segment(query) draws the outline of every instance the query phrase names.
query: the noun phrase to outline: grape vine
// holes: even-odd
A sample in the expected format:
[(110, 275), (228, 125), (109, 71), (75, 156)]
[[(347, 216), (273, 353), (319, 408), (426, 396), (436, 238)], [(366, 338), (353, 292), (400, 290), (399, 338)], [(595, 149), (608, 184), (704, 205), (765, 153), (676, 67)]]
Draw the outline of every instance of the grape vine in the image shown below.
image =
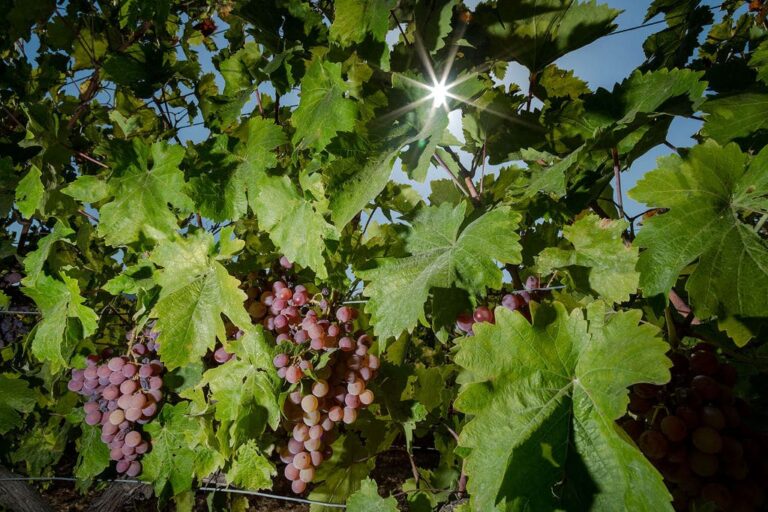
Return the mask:
[[(310, 0), (5, 1), (0, 46), (0, 509), (26, 509), (21, 494), (43, 504), (75, 479), (73, 500), (92, 501), (106, 479), (139, 480), (159, 510), (200, 507), (195, 490), (228, 489), (206, 501), (210, 509), (249, 510), (248, 492), (292, 498), (318, 509), (443, 511), (556, 510), (748, 511), (765, 509), (768, 414), (768, 300), (768, 7), (765, 1), (482, 0), (478, 1)], [(105, 486), (104, 501), (120, 493), (118, 483)], [(57, 478), (61, 485), (46, 486), (37, 478)]]

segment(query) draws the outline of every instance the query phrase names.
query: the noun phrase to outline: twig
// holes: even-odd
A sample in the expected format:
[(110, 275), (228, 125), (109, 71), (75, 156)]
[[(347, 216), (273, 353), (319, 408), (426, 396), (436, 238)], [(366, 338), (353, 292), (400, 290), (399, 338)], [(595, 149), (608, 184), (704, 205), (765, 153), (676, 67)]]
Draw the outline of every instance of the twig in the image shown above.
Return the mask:
[(621, 170), (618, 151), (616, 147), (613, 147), (611, 150), (613, 161), (613, 165), (614, 175), (616, 182), (617, 205), (621, 217), (625, 217), (623, 206), (623, 201), (621, 183), (621, 178), (620, 176)]
[(81, 151), (76, 151), (76, 155), (96, 165), (105, 169), (109, 169), (109, 167), (105, 164), (93, 158), (85, 153)]
[(701, 324), (701, 321), (693, 315), (693, 312), (689, 305), (677, 293), (673, 288), (668, 294), (670, 301), (675, 308), (678, 313), (687, 318), (690, 316), (691, 318), (691, 325), (697, 325)]
[(464, 188), (462, 184), (450, 169), (446, 163), (438, 153), (434, 153), (434, 158), (438, 163), (447, 173), (455, 185), (465, 196), (469, 197), (470, 195), (468, 191)]
[(258, 87), (255, 91), (255, 95), (256, 95), (258, 109), (260, 114), (263, 119), (264, 115), (264, 112), (261, 95), (259, 89), (258, 91)]
[(450, 154), (460, 169), (460, 176), (464, 179), (464, 183), (471, 199), (472, 199), (475, 204), (480, 204), (480, 196), (472, 180), (472, 176), (468, 169), (462, 164), (458, 156), (448, 145), (443, 148), (448, 154)]
[(395, 13), (394, 9), (390, 11), (390, 15), (392, 16), (395, 21), (398, 28), (404, 40), (408, 46), (412, 46), (412, 44), (409, 40), (402, 27), (400, 22)]
[(274, 114), (274, 118), (275, 124), (280, 124), (279, 117), (279, 116), (280, 94), (276, 92), (275, 97)]
[(484, 191), (484, 179), (486, 168), (486, 155), (487, 141), (484, 141), (482, 148), (482, 164), (480, 180), (480, 186), (479, 193), (482, 195)]
[(88, 213), (84, 210), (82, 209), (78, 209), (78, 213), (93, 221), (94, 222), (98, 223), (99, 219)]

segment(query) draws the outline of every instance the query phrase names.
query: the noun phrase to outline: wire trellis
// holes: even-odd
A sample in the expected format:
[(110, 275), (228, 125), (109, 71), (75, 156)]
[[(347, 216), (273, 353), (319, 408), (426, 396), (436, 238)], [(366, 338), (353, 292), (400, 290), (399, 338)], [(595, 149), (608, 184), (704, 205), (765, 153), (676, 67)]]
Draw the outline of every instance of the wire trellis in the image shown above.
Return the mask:
[[(323, 506), (331, 508), (346, 509), (346, 504), (326, 502), (276, 494), (231, 487), (207, 486), (195, 488), (194, 491), (205, 492), (221, 492), (253, 496), (284, 501)], [(4, 477), (0, 478), (0, 482), (5, 481), (51, 481), (78, 482), (83, 480), (72, 477), (59, 477), (54, 476), (50, 477)], [(96, 479), (96, 481), (108, 483), (121, 483), (141, 485), (147, 483), (138, 480), (126, 479)]]

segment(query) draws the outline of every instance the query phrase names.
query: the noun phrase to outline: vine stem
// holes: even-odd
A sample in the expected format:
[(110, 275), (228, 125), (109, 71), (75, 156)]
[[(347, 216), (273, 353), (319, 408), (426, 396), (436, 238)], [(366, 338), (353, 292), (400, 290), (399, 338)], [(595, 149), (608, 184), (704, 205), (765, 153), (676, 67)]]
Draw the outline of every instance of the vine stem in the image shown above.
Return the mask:
[(621, 217), (624, 217), (623, 199), (621, 183), (621, 169), (618, 151), (616, 147), (612, 147), (611, 151), (613, 162), (613, 167), (616, 184), (617, 205)]
[(670, 301), (678, 313), (687, 318), (687, 317), (691, 316), (691, 325), (698, 325), (702, 322), (693, 315), (693, 311), (683, 298), (678, 295), (676, 291), (673, 288), (668, 294)]
[(435, 159), (446, 172), (455, 185), (465, 196), (469, 197), (470, 195), (469, 193), (458, 179), (453, 173), (443, 159), (435, 152), (434, 157)]
[(472, 174), (461, 162), (457, 154), (449, 147), (447, 146), (443, 148), (448, 154), (450, 154), (460, 169), (460, 175), (463, 179), (470, 198), (477, 205), (481, 203), (480, 196), (476, 188), (472, 179)]

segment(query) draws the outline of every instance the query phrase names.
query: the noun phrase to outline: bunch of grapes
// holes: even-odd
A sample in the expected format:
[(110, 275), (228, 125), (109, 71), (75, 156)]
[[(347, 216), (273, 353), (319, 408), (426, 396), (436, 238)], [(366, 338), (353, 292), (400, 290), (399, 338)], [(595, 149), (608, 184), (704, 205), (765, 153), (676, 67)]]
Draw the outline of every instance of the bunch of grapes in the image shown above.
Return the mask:
[[(340, 423), (351, 424), (357, 419), (358, 410), (372, 403), (375, 395), (365, 386), (375, 376), (380, 364), (379, 358), (369, 352), (372, 340), (365, 332), (354, 328), (358, 311), (351, 306), (330, 307), (327, 289), (313, 298), (305, 286), (289, 284), (282, 280), (276, 280), (263, 287), (251, 286), (247, 291), (249, 298), (248, 309), (253, 319), (262, 323), (266, 329), (274, 334), (282, 352), (276, 355), (273, 362), (280, 376), (294, 387), (285, 403), (286, 428), (291, 434), (288, 444), (280, 449), (281, 460), (286, 464), (284, 473), (295, 493), (303, 493), (314, 477), (316, 468), (333, 454), (330, 447), (337, 435), (337, 427)], [(327, 354), (321, 368), (315, 368), (322, 354)]]
[(766, 457), (768, 450), (768, 439), (747, 424), (750, 414), (749, 406), (744, 401), (734, 397), (733, 388), (737, 381), (737, 373), (732, 365), (720, 361), (712, 345), (700, 343), (689, 353), (670, 353), (673, 364), (671, 382), (664, 386), (638, 384), (631, 388), (629, 409), (630, 414), (619, 420), (620, 424), (635, 441), (640, 449), (661, 473), (674, 499), (673, 504), (678, 511), (706, 510), (749, 511), (760, 510), (764, 503), (763, 488), (768, 476)]
[[(74, 369), (67, 388), (88, 398), (83, 408), (86, 414), (85, 420), (88, 425), (101, 425), (101, 440), (109, 446), (111, 459), (117, 462), (116, 469), (119, 473), (134, 477), (141, 473), (142, 468), (139, 457), (148, 451), (150, 446), (136, 426), (148, 423), (157, 413), (163, 398), (163, 365), (156, 355), (158, 333), (147, 329), (137, 336), (131, 350), (132, 357), (120, 356), (112, 358), (108, 350), (102, 357), (94, 355), (88, 356), (86, 369)], [(128, 340), (133, 339), (133, 333), (128, 333)]]
[[(23, 338), (30, 331), (33, 316), (13, 313), (9, 312), (0, 313), (0, 349)], [(15, 311), (32, 312), (31, 308), (24, 306), (15, 306), (11, 308)]]
[[(0, 349), (19, 340), (28, 333), (33, 323), (34, 315), (18, 314), (6, 311), (0, 312)], [(18, 287), (23, 276), (18, 272), (10, 271), (0, 278), (0, 290), (4, 290)], [(31, 307), (16, 304), (12, 294), (12, 299), (10, 309), (14, 311), (25, 312), (33, 312)]]
[[(532, 300), (538, 299), (540, 284), (538, 277), (534, 276), (530, 276), (526, 281), (524, 291), (506, 294), (501, 299), (501, 305), (511, 311), (519, 311), (530, 321), (530, 312), (528, 306)], [(495, 323), (495, 317), (492, 309), (487, 306), (478, 306), (473, 313), (466, 312), (458, 315), (456, 322), (456, 326), (459, 331), (469, 336), (473, 335), (473, 327), (475, 323), (482, 322)]]

